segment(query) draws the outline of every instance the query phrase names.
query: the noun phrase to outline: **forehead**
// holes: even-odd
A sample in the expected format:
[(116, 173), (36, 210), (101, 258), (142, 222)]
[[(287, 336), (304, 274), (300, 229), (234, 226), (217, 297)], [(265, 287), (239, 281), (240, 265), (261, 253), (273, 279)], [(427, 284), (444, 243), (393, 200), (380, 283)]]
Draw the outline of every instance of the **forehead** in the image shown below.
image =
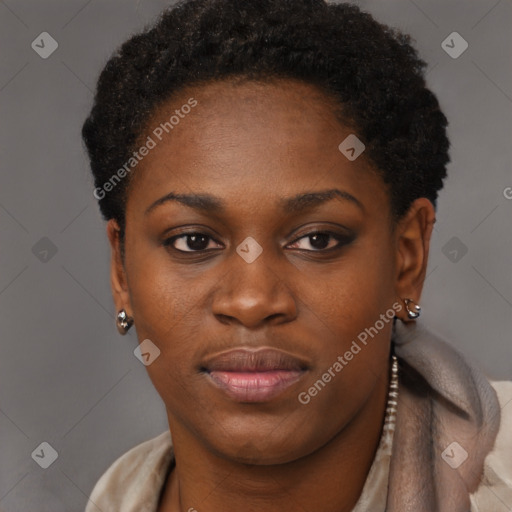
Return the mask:
[[(343, 129), (335, 116), (335, 103), (313, 85), (290, 79), (280, 79), (268, 83), (227, 80), (188, 88), (158, 107), (148, 121), (143, 138), (148, 134), (152, 136), (159, 147), (151, 156), (170, 157), (171, 151), (183, 157), (186, 152), (190, 158), (208, 157), (210, 161), (221, 156), (219, 151), (214, 151), (221, 145), (225, 148), (265, 148), (272, 150), (279, 146), (283, 150), (297, 153), (299, 144), (302, 152), (313, 151), (318, 158), (318, 153), (329, 149), (330, 141), (325, 139), (325, 133), (334, 130)], [(186, 106), (193, 100), (198, 103), (191, 109)], [(263, 159), (265, 155), (259, 153), (258, 158)]]
[(149, 119), (141, 141), (151, 138), (155, 145), (137, 166), (133, 176), (128, 201), (140, 208), (168, 192), (177, 190), (182, 193), (207, 192), (234, 201), (249, 200), (249, 195), (259, 202), (262, 197), (290, 196), (304, 189), (323, 189), (334, 186), (342, 186), (354, 195), (370, 189), (374, 194), (385, 193), (383, 183), (363, 156), (351, 162), (340, 152), (338, 145), (355, 130), (339, 122), (337, 115), (338, 104), (313, 85), (294, 80), (282, 79), (266, 83), (225, 81), (187, 88), (160, 106)]

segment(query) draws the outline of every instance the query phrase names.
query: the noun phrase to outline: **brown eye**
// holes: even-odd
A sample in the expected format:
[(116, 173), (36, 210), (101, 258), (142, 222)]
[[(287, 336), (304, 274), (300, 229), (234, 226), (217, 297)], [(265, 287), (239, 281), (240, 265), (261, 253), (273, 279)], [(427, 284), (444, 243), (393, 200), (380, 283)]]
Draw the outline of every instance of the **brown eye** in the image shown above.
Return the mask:
[(209, 242), (213, 240), (210, 236), (202, 233), (188, 233), (172, 237), (164, 241), (163, 245), (167, 247), (171, 246), (178, 251), (183, 252), (200, 252), (208, 249)]
[[(316, 252), (339, 248), (351, 242), (354, 238), (348, 236), (330, 232), (326, 232), (317, 231), (308, 234), (296, 240), (290, 247), (303, 250)], [(302, 247), (298, 245), (301, 241), (305, 241)]]

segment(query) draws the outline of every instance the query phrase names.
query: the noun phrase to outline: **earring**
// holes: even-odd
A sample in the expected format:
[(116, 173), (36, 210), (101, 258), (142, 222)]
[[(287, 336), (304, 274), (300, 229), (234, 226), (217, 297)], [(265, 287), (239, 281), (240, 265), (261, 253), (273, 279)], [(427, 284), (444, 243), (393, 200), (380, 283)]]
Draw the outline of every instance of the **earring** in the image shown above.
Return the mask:
[[(405, 306), (407, 313), (408, 318), (411, 319), (417, 319), (420, 315), (421, 311), (421, 307), (414, 302), (413, 300), (407, 298), (405, 299), (404, 300)], [(413, 304), (412, 309), (409, 306), (409, 304)]]
[(125, 335), (133, 324), (134, 322), (133, 318), (128, 316), (125, 309), (121, 309), (117, 314), (117, 318), (116, 325), (118, 330), (120, 334)]

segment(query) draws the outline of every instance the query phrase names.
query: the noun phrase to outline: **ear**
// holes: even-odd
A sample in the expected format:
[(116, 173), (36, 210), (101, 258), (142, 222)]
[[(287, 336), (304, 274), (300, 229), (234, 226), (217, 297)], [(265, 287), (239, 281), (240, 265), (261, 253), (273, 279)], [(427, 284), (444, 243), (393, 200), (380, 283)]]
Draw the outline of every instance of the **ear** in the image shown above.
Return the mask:
[(120, 229), (116, 220), (110, 219), (107, 224), (107, 235), (110, 243), (111, 251), (110, 279), (112, 292), (116, 309), (116, 312), (124, 308), (129, 316), (132, 316), (129, 292), (125, 268), (121, 253), (120, 234)]
[[(413, 300), (415, 304), (419, 303), (426, 273), (431, 236), (435, 220), (435, 212), (433, 204), (426, 198), (419, 198), (413, 202), (408, 211), (398, 223), (396, 230), (396, 293), (403, 306), (406, 298)], [(396, 315), (405, 322), (410, 321), (404, 308)]]

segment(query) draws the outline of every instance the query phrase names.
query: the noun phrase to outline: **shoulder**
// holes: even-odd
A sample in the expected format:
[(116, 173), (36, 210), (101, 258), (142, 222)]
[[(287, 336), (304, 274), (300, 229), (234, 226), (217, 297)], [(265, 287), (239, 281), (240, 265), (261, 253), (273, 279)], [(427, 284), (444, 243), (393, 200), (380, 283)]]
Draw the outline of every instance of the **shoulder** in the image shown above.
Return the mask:
[(128, 512), (146, 510), (152, 510), (152, 506), (156, 505), (156, 501), (165, 478), (167, 469), (172, 457), (172, 442), (169, 430), (132, 448), (114, 461), (97, 482), (93, 489), (86, 507), (85, 512), (97, 512), (98, 508), (102, 510), (122, 510)]
[(498, 512), (509, 511), (512, 506), (512, 381), (490, 381), (497, 395), (500, 404), (501, 416), (500, 426), (493, 449), (485, 459), (484, 472), (480, 487), (472, 496), (472, 504), (476, 510)]

